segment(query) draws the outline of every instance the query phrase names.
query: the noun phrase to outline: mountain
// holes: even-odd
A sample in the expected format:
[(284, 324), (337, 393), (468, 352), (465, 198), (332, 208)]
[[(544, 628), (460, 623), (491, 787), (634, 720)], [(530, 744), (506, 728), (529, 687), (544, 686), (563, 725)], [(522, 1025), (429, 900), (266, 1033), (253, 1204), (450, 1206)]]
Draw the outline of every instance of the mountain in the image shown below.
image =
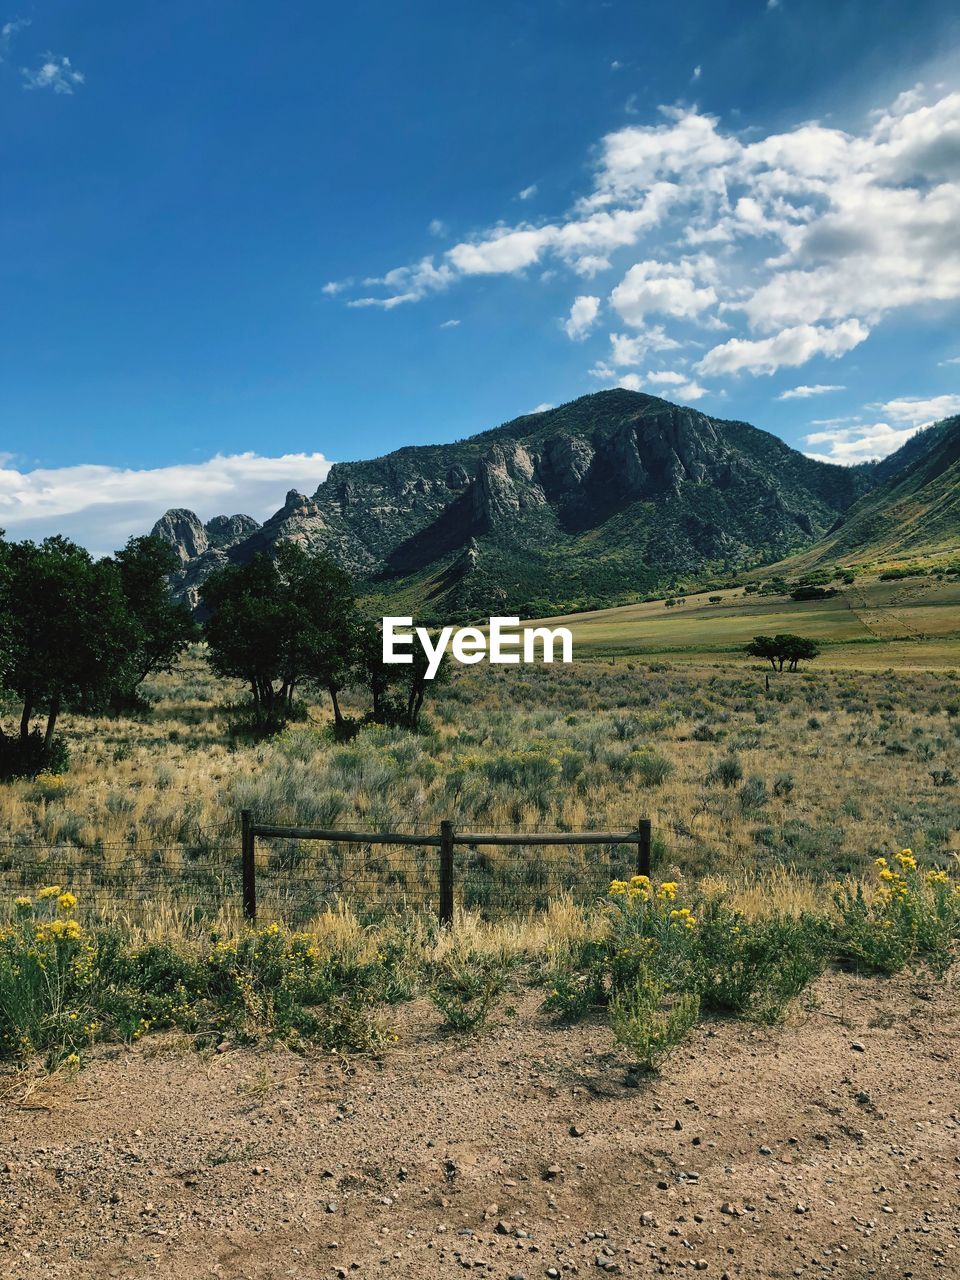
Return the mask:
[(875, 487), (850, 508), (831, 531), (810, 551), (809, 563), (834, 562), (854, 564), (869, 561), (892, 560), (960, 550), (960, 416), (954, 416), (917, 433), (900, 449), (876, 465), (874, 471)]
[[(722, 420), (637, 392), (609, 389), (548, 411), (526, 415), (497, 428), (453, 444), (407, 447), (373, 461), (337, 463), (311, 497), (292, 490), (274, 517), (236, 540), (213, 545), (210, 529), (186, 512), (169, 512), (154, 530), (178, 547), (184, 566), (174, 587), (193, 604), (204, 576), (219, 563), (242, 561), (286, 538), (329, 555), (355, 574), (365, 594), (414, 606), (421, 615), (452, 618), (493, 611), (530, 613), (605, 604), (781, 558), (817, 542), (866, 494), (874, 482), (869, 468), (846, 468), (806, 458), (776, 436), (742, 422)], [(196, 554), (197, 535), (203, 530), (208, 544)]]
[(177, 552), (182, 568), (174, 574), (172, 583), (175, 595), (194, 609), (199, 604), (199, 587), (211, 572), (231, 562), (229, 553), (244, 542), (261, 528), (259, 523), (247, 515), (217, 516), (203, 524), (193, 512), (182, 508), (169, 509), (153, 527), (150, 534), (166, 542)]

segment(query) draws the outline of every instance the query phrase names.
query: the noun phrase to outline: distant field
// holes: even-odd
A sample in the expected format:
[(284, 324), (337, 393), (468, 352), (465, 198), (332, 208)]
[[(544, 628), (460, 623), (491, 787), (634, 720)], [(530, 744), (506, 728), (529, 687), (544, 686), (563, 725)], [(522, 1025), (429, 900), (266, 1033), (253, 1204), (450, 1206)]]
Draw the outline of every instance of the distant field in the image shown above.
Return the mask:
[[(920, 578), (885, 582), (875, 577), (861, 579), (832, 598), (820, 601), (794, 602), (787, 596), (747, 596), (741, 588), (695, 595), (670, 608), (662, 600), (546, 619), (552, 625), (568, 625), (574, 633), (576, 655), (582, 657), (661, 655), (681, 661), (737, 652), (757, 633), (793, 632), (819, 640), (824, 648), (824, 663), (838, 667), (900, 667), (926, 669), (960, 665), (960, 581)], [(721, 595), (720, 603), (708, 604), (708, 595)]]

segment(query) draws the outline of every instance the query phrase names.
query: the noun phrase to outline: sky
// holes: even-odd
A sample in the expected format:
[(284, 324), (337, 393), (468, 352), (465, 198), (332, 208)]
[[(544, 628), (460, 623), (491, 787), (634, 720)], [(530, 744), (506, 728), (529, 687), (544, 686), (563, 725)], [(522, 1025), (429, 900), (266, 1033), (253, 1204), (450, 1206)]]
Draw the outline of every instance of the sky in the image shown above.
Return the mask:
[(0, 0), (0, 524), (12, 538), (64, 532), (101, 554), (148, 527), (169, 506), (267, 517), (292, 486), (311, 493), (334, 461), (376, 456), (404, 445), (453, 440), (604, 387), (627, 386), (768, 429), (809, 454), (844, 464), (887, 455), (924, 423), (960, 411), (960, 17), (953, 0), (689, 0), (673, 5), (607, 0), (491, 0), (485, 5), (365, 0), (338, 6), (287, 0), (266, 10), (242, 0), (168, 0), (161, 6), (123, 0)]

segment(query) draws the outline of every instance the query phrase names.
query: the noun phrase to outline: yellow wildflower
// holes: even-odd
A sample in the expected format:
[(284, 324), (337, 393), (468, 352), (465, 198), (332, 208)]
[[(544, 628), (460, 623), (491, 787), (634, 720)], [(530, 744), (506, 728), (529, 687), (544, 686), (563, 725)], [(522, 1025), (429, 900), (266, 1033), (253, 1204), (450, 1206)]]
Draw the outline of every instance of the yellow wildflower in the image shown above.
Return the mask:
[(58, 905), (61, 910), (67, 911), (73, 909), (77, 904), (77, 899), (75, 895), (69, 891), (65, 891), (58, 896)]

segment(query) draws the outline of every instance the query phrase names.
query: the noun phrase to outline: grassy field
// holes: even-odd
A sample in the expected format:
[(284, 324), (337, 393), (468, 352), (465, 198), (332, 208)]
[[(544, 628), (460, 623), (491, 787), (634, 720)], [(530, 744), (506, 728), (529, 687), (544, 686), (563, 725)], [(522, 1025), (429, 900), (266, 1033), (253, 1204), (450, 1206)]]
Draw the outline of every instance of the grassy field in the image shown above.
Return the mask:
[[(714, 655), (728, 655), (741, 649), (757, 633), (793, 632), (818, 640), (826, 650), (818, 665), (851, 669), (903, 668), (917, 670), (956, 667), (960, 662), (960, 580), (928, 578), (882, 581), (876, 576), (865, 576), (840, 589), (839, 595), (820, 601), (792, 601), (788, 595), (760, 596), (747, 594), (740, 588), (699, 593), (669, 607), (661, 600), (544, 620), (554, 625), (568, 625), (574, 633), (576, 655), (587, 658), (653, 655), (695, 661)], [(709, 596), (721, 596), (720, 603), (709, 603)]]
[[(241, 691), (213, 679), (199, 649), (150, 687), (151, 710), (136, 718), (64, 719), (73, 757), (67, 773), (0, 787), (0, 888), (7, 886), (6, 910), (19, 886), (62, 880), (91, 906), (99, 894), (130, 921), (157, 920), (162, 909), (194, 916), (223, 902), (236, 915), (240, 809), (249, 807), (261, 821), (435, 832), (444, 817), (471, 829), (633, 829), (642, 814), (653, 819), (658, 866), (686, 877), (716, 877), (750, 896), (758, 886), (790, 897), (840, 874), (861, 874), (875, 857), (907, 844), (941, 866), (960, 850), (960, 685), (956, 669), (836, 669), (833, 656), (891, 655), (892, 642), (838, 645), (805, 672), (775, 675), (745, 658), (678, 650), (683, 662), (623, 658), (576, 662), (572, 667), (460, 668), (431, 695), (428, 732), (418, 735), (370, 726), (349, 743), (334, 743), (325, 705), (308, 705), (305, 718), (274, 739), (252, 744), (230, 734), (231, 705)], [(265, 907), (301, 924), (332, 903), (340, 886), (355, 908), (436, 902), (436, 860), (422, 851), (345, 849), (265, 840), (258, 849)], [(563, 889), (590, 895), (620, 866), (599, 865), (595, 849), (539, 857), (529, 848), (514, 859), (467, 851), (458, 865), (458, 901), (481, 910), (537, 908)], [(734, 618), (751, 635), (758, 617), (736, 599), (724, 607), (689, 605), (655, 614), (676, 636), (683, 614)], [(762, 601), (772, 631), (780, 602)], [(597, 616), (582, 624), (632, 628)]]

